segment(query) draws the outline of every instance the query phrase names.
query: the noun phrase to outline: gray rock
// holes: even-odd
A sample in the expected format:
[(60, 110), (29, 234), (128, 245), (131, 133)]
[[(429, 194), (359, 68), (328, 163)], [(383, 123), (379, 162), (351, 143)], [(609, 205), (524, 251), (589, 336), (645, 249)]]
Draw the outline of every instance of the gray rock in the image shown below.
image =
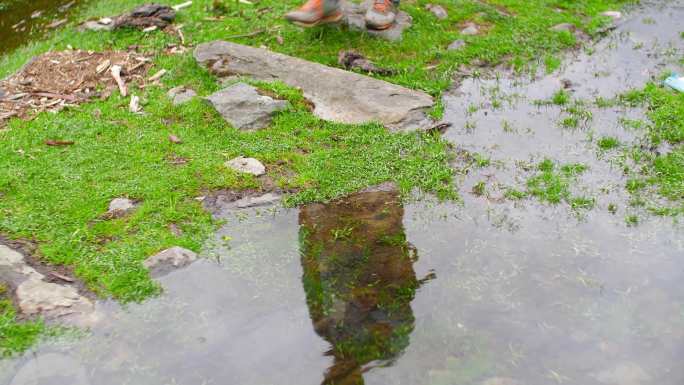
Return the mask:
[(108, 208), (107, 215), (113, 217), (120, 217), (128, 214), (132, 212), (137, 207), (136, 203), (132, 200), (127, 198), (114, 198), (110, 203)]
[(15, 293), (17, 298), (18, 306), (22, 313), (29, 316), (40, 315), (49, 319), (55, 319), (73, 315), (80, 315), (92, 313), (94, 310), (94, 306), (92, 302), (79, 294), (77, 290), (73, 287), (46, 282), (35, 278), (24, 280), (17, 288)]
[(17, 287), (14, 293), (19, 311), (25, 316), (41, 316), (48, 320), (58, 320), (81, 326), (90, 326), (97, 321), (94, 304), (88, 299), (80, 294), (75, 287), (67, 285), (61, 285), (44, 281), (45, 276), (29, 265), (22, 254), (4, 245), (0, 245), (0, 278), (10, 284), (10, 287)]
[(245, 158), (241, 156), (225, 162), (225, 166), (239, 172), (251, 174), (255, 176), (259, 176), (265, 174), (266, 170), (265, 166), (258, 160), (254, 158)]
[(466, 26), (466, 27), (462, 29), (460, 33), (467, 36), (476, 35), (480, 32), (478, 26), (475, 24), (471, 23)]
[(264, 128), (270, 125), (274, 116), (277, 112), (285, 109), (288, 105), (288, 101), (277, 100), (267, 96), (260, 95), (255, 87), (249, 85), (244, 83), (237, 83), (223, 90), (216, 92), (205, 99), (219, 112), (223, 118), (236, 128), (242, 130), (255, 130)]
[(652, 377), (644, 371), (645, 370), (635, 363), (628, 362), (619, 364), (612, 368), (602, 371), (595, 375), (595, 377), (599, 382), (610, 385), (639, 385), (651, 383)]
[(189, 250), (177, 246), (162, 251), (146, 259), (143, 264), (150, 272), (151, 276), (156, 278), (167, 274), (173, 271), (187, 266), (197, 260), (197, 254)]
[(372, 0), (366, 0), (360, 4), (344, 1), (342, 3), (342, 8), (344, 15), (342, 22), (347, 25), (349, 29), (364, 32), (372, 36), (394, 42), (401, 41), (404, 31), (412, 26), (412, 17), (403, 11), (398, 12), (394, 25), (388, 29), (382, 30), (367, 29), (364, 16), (367, 10), (372, 4)]
[(198, 94), (194, 90), (187, 88), (184, 86), (178, 86), (180, 87), (175, 87), (169, 90), (167, 94), (172, 101), (173, 105), (180, 105), (189, 101), (193, 99)]
[(271, 205), (280, 201), (282, 196), (272, 193), (267, 193), (260, 196), (245, 197), (234, 202), (234, 207), (238, 208), (242, 208), (259, 207), (264, 206)]
[(80, 30), (101, 31), (110, 31), (114, 29), (114, 24), (112, 23), (104, 24), (99, 21), (92, 20), (82, 23), (79, 27)]
[(434, 14), (437, 19), (442, 20), (447, 19), (448, 15), (447, 11), (441, 6), (440, 5), (428, 4), (426, 7), (427, 10)]
[(314, 113), (322, 119), (345, 123), (357, 124), (375, 121), (382, 123), (391, 130), (398, 131), (430, 128), (433, 124), (427, 113), (434, 104), (433, 98), (425, 93), (408, 89), (386, 82), (361, 75), (261, 49), (223, 41), (218, 41), (198, 45), (194, 53), (197, 62), (206, 66), (217, 76), (244, 75), (267, 81), (279, 80), (291, 86), (301, 88), (305, 97), (315, 105)]
[(447, 49), (451, 51), (454, 50), (458, 50), (465, 46), (466, 44), (467, 43), (463, 40), (459, 39), (451, 43), (447, 48)]
[(88, 385), (90, 384), (86, 370), (77, 360), (67, 355), (56, 353), (46, 353), (48, 354), (33, 355), (19, 370), (13, 378), (9, 385), (28, 385), (51, 384)]
[(43, 279), (44, 276), (26, 263), (23, 255), (20, 253), (4, 245), (0, 244), (0, 277), (3, 277), (7, 281), (13, 282), (16, 284), (26, 279)]
[(606, 11), (600, 14), (603, 16), (604, 16), (612, 18), (614, 20), (618, 20), (622, 18), (622, 13), (618, 11)]

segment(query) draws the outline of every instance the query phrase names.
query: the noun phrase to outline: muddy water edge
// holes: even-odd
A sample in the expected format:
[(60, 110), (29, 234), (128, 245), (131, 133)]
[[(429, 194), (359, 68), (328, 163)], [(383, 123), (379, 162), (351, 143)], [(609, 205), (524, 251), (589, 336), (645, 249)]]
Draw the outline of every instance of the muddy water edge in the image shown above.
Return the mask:
[[(84, 338), (47, 341), (23, 356), (0, 362), (0, 384), (177, 384), (304, 385), (308, 384), (547, 385), (681, 385), (684, 381), (684, 289), (684, 227), (669, 218), (644, 214), (638, 226), (629, 226), (623, 218), (634, 210), (624, 189), (626, 178), (608, 154), (598, 152), (593, 138), (610, 134), (624, 143), (639, 144), (644, 134), (625, 125), (625, 119), (643, 119), (641, 108), (586, 106), (576, 128), (562, 124), (571, 112), (560, 106), (540, 103), (564, 88), (576, 101), (609, 98), (658, 78), (665, 70), (681, 70), (683, 1), (646, 3), (625, 19), (611, 35), (588, 50), (575, 53), (557, 73), (526, 79), (506, 75), (466, 80), (445, 97), (446, 117), (454, 126), (444, 134), (458, 150), (489, 159), (459, 179), (463, 204), (441, 203), (427, 198), (403, 203), (390, 184), (331, 202), (287, 210), (274, 206), (252, 208), (218, 207), (215, 215), (226, 223), (206, 246), (201, 261), (160, 279), (165, 295), (137, 305), (97, 304), (104, 320)], [(509, 189), (524, 189), (537, 164), (547, 159), (556, 164), (582, 164), (588, 169), (571, 183), (571, 195), (592, 197), (594, 207), (577, 210), (567, 202), (549, 204), (532, 197), (515, 201), (504, 196)]]
[(1, 0), (0, 5), (0, 56), (7, 53), (22, 45), (40, 38), (52, 28), (61, 25), (61, 22), (66, 20), (72, 12), (88, 0)]

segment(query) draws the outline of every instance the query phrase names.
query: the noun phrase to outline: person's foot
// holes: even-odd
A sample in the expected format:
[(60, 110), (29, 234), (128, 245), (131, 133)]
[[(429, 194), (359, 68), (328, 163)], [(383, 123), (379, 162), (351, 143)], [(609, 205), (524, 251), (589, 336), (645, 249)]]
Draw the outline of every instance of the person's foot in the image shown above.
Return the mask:
[(394, 23), (396, 19), (397, 13), (396, 9), (392, 0), (373, 0), (373, 6), (368, 9), (365, 15), (365, 20), (367, 28), (377, 30), (382, 30), (390, 28)]
[(298, 25), (305, 27), (311, 27), (323, 24), (337, 22), (344, 16), (340, 8), (339, 1), (331, 0), (309, 0), (300, 8), (290, 12), (285, 15), (286, 19)]

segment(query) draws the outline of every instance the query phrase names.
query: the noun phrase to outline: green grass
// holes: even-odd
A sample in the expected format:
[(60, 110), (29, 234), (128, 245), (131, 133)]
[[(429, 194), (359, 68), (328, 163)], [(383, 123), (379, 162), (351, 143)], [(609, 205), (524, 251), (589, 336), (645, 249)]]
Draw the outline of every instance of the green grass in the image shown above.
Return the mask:
[(7, 357), (22, 352), (34, 344), (46, 331), (46, 327), (41, 321), (17, 322), (16, 312), (11, 302), (6, 296), (7, 289), (4, 285), (0, 284), (0, 357)]
[[(338, 52), (343, 49), (355, 49), (380, 65), (398, 70), (396, 75), (385, 77), (389, 81), (437, 95), (450, 86), (454, 72), (463, 64), (484, 64), (493, 66), (504, 62), (520, 70), (531, 62), (534, 66), (545, 64), (552, 69), (558, 64), (552, 55), (576, 45), (575, 37), (566, 32), (550, 32), (550, 27), (560, 23), (572, 23), (593, 34), (609, 20), (598, 15), (603, 11), (618, 8), (628, 0), (582, 0), (570, 2), (562, 0), (503, 0), (491, 1), (491, 5), (482, 1), (409, 0), (403, 2), (401, 9), (413, 16), (414, 24), (399, 43), (383, 41), (359, 32), (348, 31), (345, 27), (333, 26), (303, 30), (284, 21), (282, 15), (301, 3), (294, 0), (263, 0), (252, 6), (234, 1), (224, 1), (221, 13), (217, 15), (207, 2), (197, 2), (179, 13), (177, 24), (183, 24), (188, 42), (198, 43), (261, 31), (266, 31), (251, 37), (233, 38), (237, 42), (257, 46), (265, 46), (273, 50), (329, 65), (337, 65)], [(69, 28), (60, 31), (48, 40), (33, 44), (12, 54), (0, 61), (0, 77), (15, 70), (32, 55), (51, 48), (61, 49), (68, 45), (85, 49), (122, 48), (132, 44), (141, 45), (144, 50), (159, 50), (167, 43), (177, 41), (160, 31), (145, 36), (138, 31), (100, 32), (79, 33)], [(139, 0), (97, 0), (83, 11), (83, 18), (117, 15), (145, 1)], [(485, 33), (474, 36), (460, 36), (460, 26), (467, 21), (480, 24)], [(447, 20), (438, 20), (424, 7), (429, 3), (440, 4), (449, 12)], [(464, 39), (468, 44), (458, 51), (448, 51), (447, 46), (456, 39)], [(515, 16), (506, 16), (499, 13), (497, 7), (505, 10)], [(222, 16), (223, 20), (207, 21), (206, 17)], [(159, 2), (175, 4), (176, 0)], [(282, 37), (282, 45), (277, 42)]]
[(619, 147), (620, 143), (618, 139), (614, 137), (606, 136), (605, 136), (600, 139), (599, 140), (597, 144), (599, 149), (602, 151), (608, 151)]
[(510, 199), (518, 200), (526, 197), (533, 196), (543, 202), (553, 204), (557, 204), (564, 202), (568, 203), (574, 210), (583, 209), (591, 209), (594, 205), (594, 199), (586, 197), (572, 195), (570, 188), (571, 184), (576, 181), (577, 177), (586, 171), (587, 167), (582, 164), (566, 164), (559, 166), (550, 159), (546, 159), (537, 165), (537, 172), (526, 181), (526, 191), (521, 191), (513, 189), (507, 190), (506, 196)]
[(681, 214), (684, 210), (684, 94), (651, 83), (641, 90), (635, 90), (622, 95), (620, 99), (623, 103), (634, 106), (643, 105), (647, 106), (647, 114), (650, 122), (641, 125), (641, 129), (646, 130), (648, 144), (654, 147), (666, 141), (672, 150), (666, 153), (655, 153), (639, 148), (629, 150), (629, 158), (637, 164), (636, 172), (632, 174), (626, 185), (627, 190), (633, 194), (643, 194), (644, 190), (652, 189), (670, 202), (670, 207), (662, 207), (658, 204), (654, 204), (648, 207), (655, 213), (673, 215)]
[[(455, 196), (446, 142), (431, 134), (392, 134), (376, 124), (353, 126), (322, 122), (306, 110), (298, 93), (281, 85), (274, 85), (269, 88), (289, 98), (294, 108), (277, 116), (271, 128), (256, 132), (241, 132), (228, 126), (212, 108), (199, 100), (179, 107), (172, 106), (161, 89), (150, 89), (147, 94), (146, 116), (127, 112), (127, 101), (118, 96), (57, 114), (42, 114), (32, 121), (13, 120), (10, 129), (0, 134), (0, 232), (18, 238), (27, 238), (38, 242), (40, 255), (52, 263), (76, 266), (76, 274), (85, 280), (95, 292), (124, 300), (140, 300), (159, 291), (140, 264), (144, 258), (166, 247), (178, 245), (197, 250), (215, 225), (195, 198), (208, 190), (224, 188), (260, 188), (260, 181), (234, 172), (223, 166), (224, 161), (240, 155), (256, 157), (267, 165), (269, 177), (278, 188), (300, 191), (288, 197), (286, 202), (291, 205), (328, 200), (364, 187), (390, 180), (396, 181), (404, 192), (419, 188), (446, 198)], [(116, 197), (129, 197), (142, 203), (132, 216), (113, 220), (101, 219), (109, 201)], [(45, 139), (75, 140), (75, 145), (59, 148), (44, 146)], [(183, 230), (183, 236), (177, 236), (167, 227), (173, 223)], [(173, 144), (167, 138), (171, 133), (180, 137), (184, 144)], [(184, 158), (187, 164), (173, 165), (169, 160)]]

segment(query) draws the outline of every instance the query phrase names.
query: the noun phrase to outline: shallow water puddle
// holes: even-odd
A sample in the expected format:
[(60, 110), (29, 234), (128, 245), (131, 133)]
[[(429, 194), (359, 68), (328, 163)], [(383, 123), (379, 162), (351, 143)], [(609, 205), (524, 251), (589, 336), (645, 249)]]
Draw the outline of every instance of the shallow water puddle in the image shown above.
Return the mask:
[[(559, 73), (530, 83), (512, 79), (470, 80), (446, 99), (448, 118), (455, 126), (445, 135), (462, 149), (491, 157), (494, 165), (470, 172), (462, 182), (463, 204), (442, 204), (430, 201), (402, 204), (390, 188), (358, 194), (326, 205), (316, 204), (293, 210), (266, 208), (223, 211), (226, 224), (206, 247), (203, 260), (159, 280), (166, 290), (162, 297), (124, 308), (111, 302), (98, 304), (104, 320), (86, 338), (45, 343), (19, 359), (0, 361), (0, 384), (218, 384), (263, 385), (350, 384), (509, 385), (566, 384), (589, 385), (684, 384), (684, 289), (684, 227), (666, 218), (649, 217), (636, 228), (625, 225), (623, 208), (627, 205), (623, 175), (599, 157), (587, 133), (618, 136), (627, 143), (639, 138), (619, 123), (620, 117), (641, 117), (642, 111), (590, 107), (593, 117), (574, 131), (558, 127), (564, 113), (556, 106), (535, 107), (534, 99), (549, 99), (569, 79), (576, 98), (610, 97), (644, 83), (675, 63), (684, 48), (684, 40), (679, 37), (684, 9), (681, 2), (639, 10), (607, 40), (598, 44), (593, 55), (581, 54)], [(597, 196), (596, 207), (579, 215), (564, 204), (548, 206), (529, 199), (517, 203), (501, 198), (503, 186), (520, 184), (528, 172), (518, 164), (538, 161), (546, 157), (562, 162), (582, 162), (590, 167), (574, 188)], [(473, 185), (484, 179), (488, 193), (478, 196), (468, 193)], [(619, 206), (617, 216), (605, 209), (610, 202)]]
[(0, 2), (0, 54), (7, 53), (23, 44), (36, 39), (38, 34), (41, 34), (47, 30), (58, 27), (64, 23), (69, 12), (76, 6), (85, 2), (85, 0), (5, 0)]

